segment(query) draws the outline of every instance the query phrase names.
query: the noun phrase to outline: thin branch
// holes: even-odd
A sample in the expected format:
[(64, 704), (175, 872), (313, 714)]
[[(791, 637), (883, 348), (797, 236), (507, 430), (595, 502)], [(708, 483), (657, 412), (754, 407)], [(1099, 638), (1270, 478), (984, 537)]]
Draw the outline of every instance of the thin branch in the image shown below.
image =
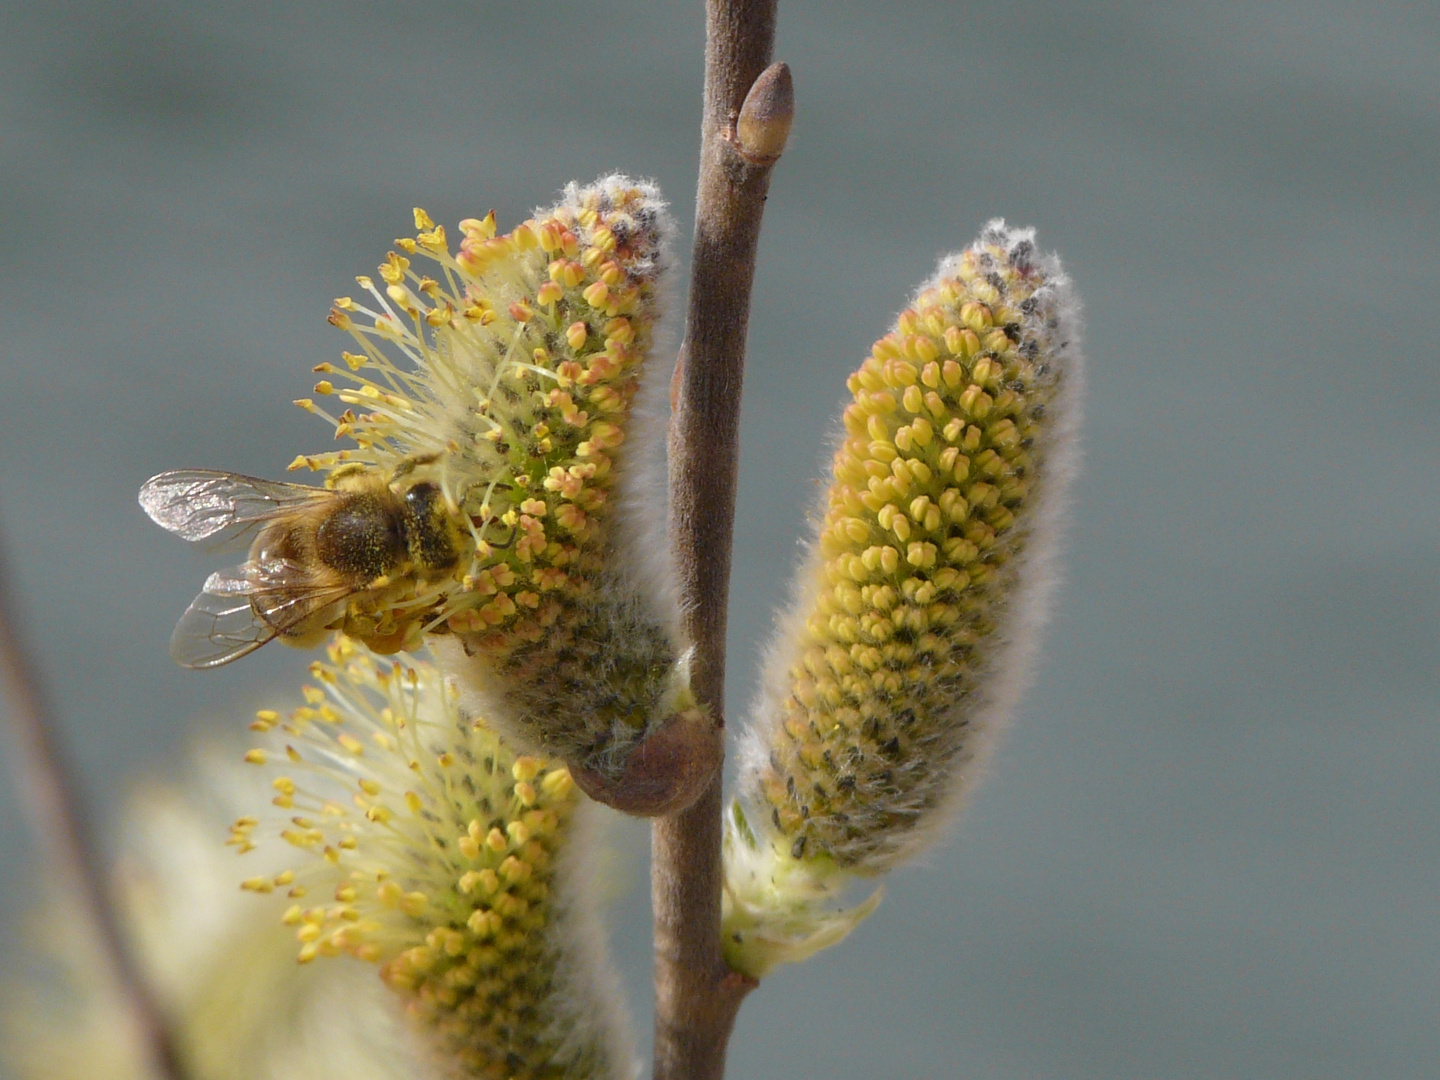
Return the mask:
[(13, 753), (9, 755), (21, 802), (48, 863), (56, 867), (89, 915), (108, 956), (117, 983), (159, 1075), (167, 1080), (187, 1080), (166, 1018), (126, 941), (108, 885), (105, 862), (87, 824), (93, 819), (86, 811), (79, 788), (61, 749), (55, 716), (18, 629), (22, 624), (4, 558), (0, 550), (0, 674), (9, 690)]
[[(751, 283), (770, 171), (783, 148), (794, 108), (790, 74), (784, 64), (770, 65), (775, 25), (776, 0), (708, 0), (705, 96), (695, 235), (685, 350), (682, 354), (670, 439), (671, 537), (682, 587), (688, 633), (696, 648), (693, 687), (715, 720), (716, 762), (723, 758), (725, 637), (738, 457), (739, 417)], [(655, 1080), (721, 1080), (726, 1046), (741, 1001), (755, 983), (728, 970), (720, 950), (721, 882), (721, 775), (718, 767), (705, 792), (688, 810), (656, 820), (653, 832), (652, 895), (655, 919)]]

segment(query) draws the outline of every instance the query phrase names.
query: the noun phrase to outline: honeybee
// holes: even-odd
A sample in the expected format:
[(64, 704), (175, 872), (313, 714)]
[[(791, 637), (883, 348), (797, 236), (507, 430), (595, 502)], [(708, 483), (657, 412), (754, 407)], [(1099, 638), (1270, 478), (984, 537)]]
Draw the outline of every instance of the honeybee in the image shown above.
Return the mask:
[(348, 602), (359, 593), (382, 588), (408, 576), (429, 583), (451, 576), (460, 561), (461, 527), (438, 484), (408, 476), (388, 481), (374, 469), (358, 467), (331, 476), (332, 487), (318, 488), (211, 470), (181, 470), (162, 473), (145, 482), (138, 495), (141, 506), (155, 523), (187, 540), (236, 539), (258, 528), (245, 564), (213, 573), (178, 622), (171, 640), (171, 656), (183, 667), (199, 669), (218, 667), (244, 656), (276, 638), (301, 647), (317, 643), (331, 625), (344, 618)]

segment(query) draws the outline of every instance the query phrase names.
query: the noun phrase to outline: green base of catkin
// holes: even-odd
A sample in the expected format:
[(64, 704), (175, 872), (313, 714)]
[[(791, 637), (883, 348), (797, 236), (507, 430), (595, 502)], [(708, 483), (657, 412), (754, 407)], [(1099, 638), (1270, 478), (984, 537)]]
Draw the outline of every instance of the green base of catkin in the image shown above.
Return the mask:
[(689, 686), (688, 656), (678, 654), (677, 635), (661, 623), (647, 599), (610, 575), (600, 574), (593, 592), (563, 600), (557, 616), (535, 639), (507, 645), (503, 650), (489, 650), (460, 636), (437, 640), (435, 652), (445, 667), (461, 677), (466, 711), (505, 718), (504, 729), (517, 745), (540, 748), (565, 760), (609, 776), (623, 772), (629, 752), (666, 720), (695, 705)]
[[(734, 802), (724, 822), (724, 890), (722, 898), (722, 954), (730, 969), (758, 980), (780, 963), (797, 963), (841, 941), (879, 906), (883, 892), (826, 859), (793, 858), (785, 844), (751, 829), (739, 802)], [(848, 894), (861, 892), (853, 901)]]
[(1050, 542), (1070, 465), (1078, 364), (1074, 304), (1057, 260), (1036, 255), (1032, 234), (993, 222), (971, 248), (946, 260), (847, 384), (855, 397), (844, 413), (844, 439), (835, 455), (823, 522), (800, 592), (769, 666), (768, 687), (745, 747), (741, 794), (756, 832), (797, 861), (818, 860), (855, 874), (879, 873), (921, 842), (963, 793), (965, 781), (1015, 697), (1047, 591)]

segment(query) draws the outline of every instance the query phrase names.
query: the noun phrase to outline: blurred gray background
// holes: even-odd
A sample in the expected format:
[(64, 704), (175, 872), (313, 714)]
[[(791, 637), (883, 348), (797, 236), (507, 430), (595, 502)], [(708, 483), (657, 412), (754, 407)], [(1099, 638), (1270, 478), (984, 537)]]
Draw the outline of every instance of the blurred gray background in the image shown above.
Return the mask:
[[(927, 864), (894, 874), (886, 904), (845, 946), (770, 979), (743, 1009), (730, 1056), (734, 1077), (1001, 1080), (1429, 1077), (1440, 1070), (1440, 368), (1440, 12), (1430, 3), (999, 4), (782, 0), (778, 55), (794, 67), (800, 112), (766, 214), (751, 336), (733, 604), (731, 713), (740, 714), (817, 483), (846, 376), (941, 253), (965, 244), (991, 215), (1031, 224), (1065, 257), (1087, 305), (1091, 375), (1083, 472), (1062, 593), (1038, 677), (968, 814)], [(176, 670), (165, 653), (172, 624), (215, 561), (155, 529), (134, 504), (139, 482), (166, 467), (207, 466), (278, 477), (296, 451), (323, 447), (326, 428), (287, 404), (348, 341), (324, 323), (329, 302), (375, 265), (418, 203), (447, 223), (494, 208), (507, 228), (570, 179), (618, 169), (657, 178), (690, 231), (704, 33), (699, 3), (78, 3), (7, 3), (0, 18), (0, 518), (33, 636), (101, 826), (112, 829), (124, 792), (146, 778), (179, 776), (196, 733), (237, 730), (260, 698), (299, 679), (306, 656), (278, 647), (209, 675)], [(617, 947), (647, 1042), (649, 962), (643, 832), (621, 833), (634, 885), (615, 905)], [(0, 910), (9, 928), (38, 895), (33, 862), (8, 775), (0, 792)]]

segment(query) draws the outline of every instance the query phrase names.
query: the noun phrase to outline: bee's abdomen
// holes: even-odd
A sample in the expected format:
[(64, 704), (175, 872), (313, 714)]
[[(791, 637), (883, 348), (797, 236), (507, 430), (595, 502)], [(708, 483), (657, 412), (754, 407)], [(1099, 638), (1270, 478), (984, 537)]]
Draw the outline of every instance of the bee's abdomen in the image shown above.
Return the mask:
[(456, 565), (459, 555), (454, 536), (454, 528), (439, 487), (433, 483), (423, 482), (413, 486), (405, 494), (404, 523), (408, 553), (413, 562), (426, 570), (448, 570)]
[(318, 528), (315, 535), (316, 553), (322, 563), (357, 580), (370, 580), (394, 570), (403, 557), (405, 549), (399, 512), (374, 495), (359, 494), (348, 498), (331, 512)]

